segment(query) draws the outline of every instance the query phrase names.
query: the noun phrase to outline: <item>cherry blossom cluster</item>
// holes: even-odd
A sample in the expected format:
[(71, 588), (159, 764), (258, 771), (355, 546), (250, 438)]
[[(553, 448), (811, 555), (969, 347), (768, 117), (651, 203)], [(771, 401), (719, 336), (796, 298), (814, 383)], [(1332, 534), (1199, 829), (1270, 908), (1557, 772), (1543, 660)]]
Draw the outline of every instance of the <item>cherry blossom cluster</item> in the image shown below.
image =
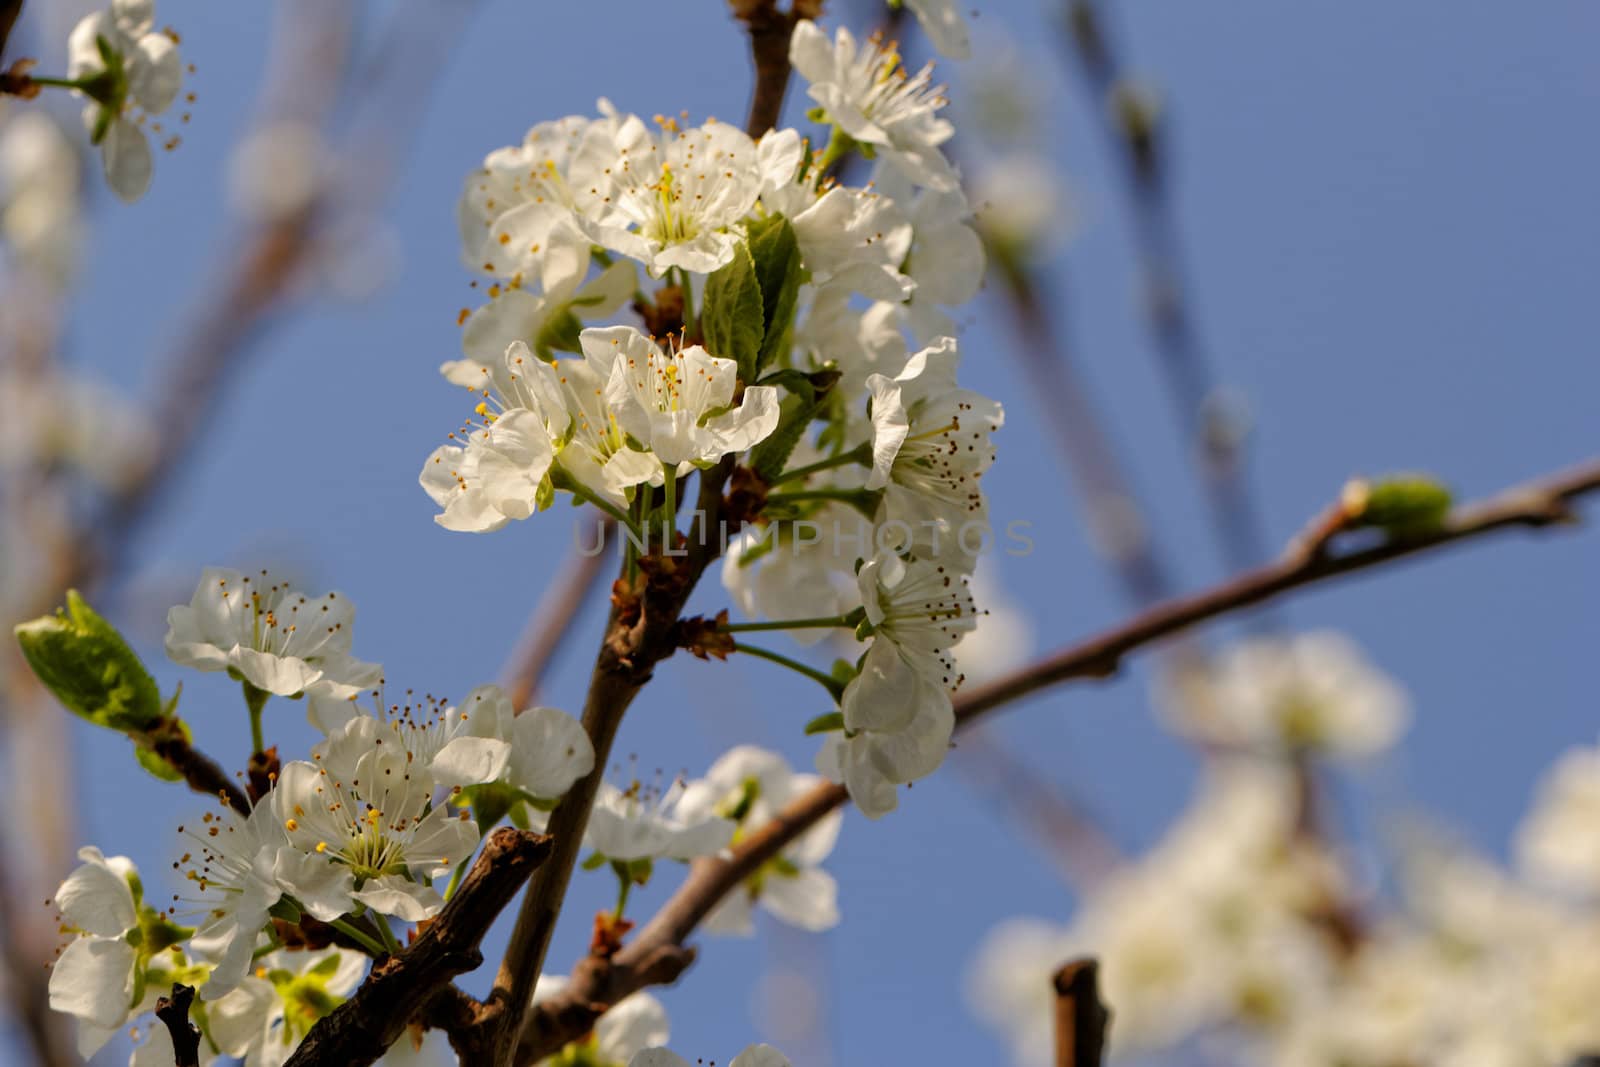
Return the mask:
[(1516, 835), (1516, 869), (1507, 870), (1434, 826), (1412, 822), (1390, 838), (1392, 890), (1334, 837), (1306, 766), (1344, 766), (1388, 752), (1406, 725), (1409, 704), (1403, 691), (1339, 634), (1325, 633), (1247, 639), (1202, 667), (1187, 667), (1160, 693), (1167, 721), (1213, 753), (1195, 796), (1154, 846), (1095, 878), (1069, 924), (1041, 918), (1012, 918), (994, 928), (979, 947), (968, 977), (972, 1009), (1008, 1041), (1017, 1067), (1049, 1062), (1051, 975), (1064, 959), (1091, 954), (1099, 960), (1105, 1000), (1117, 1008), (1111, 1039), (1114, 1055), (1149, 1055), (1202, 1042), (1233, 1061), (1295, 1067), (1335, 1063), (1364, 1067), (1409, 1063), (1540, 1065), (1575, 1062), (1600, 1043), (1600, 1023), (1589, 1008), (1600, 995), (1600, 930), (1592, 906), (1600, 896), (1600, 857), (1595, 830), (1600, 814), (1600, 748), (1575, 748), (1553, 767)]
[[(773, 129), (756, 140), (726, 123), (621, 114), (602, 99), (597, 117), (572, 116), (534, 126), (520, 143), (494, 151), (466, 181), (459, 212), (464, 260), (487, 287), (489, 303), (462, 312), (463, 358), (443, 365), (443, 376), (475, 393), (473, 416), (425, 461), (420, 481), (441, 509), (436, 521), (453, 530), (487, 533), (551, 507), (559, 491), (606, 509), (628, 534), (664, 525), (657, 550), (673, 551), (681, 480), (732, 460), (759, 489), (761, 500), (730, 547), (722, 578), (737, 604), (763, 628), (853, 633), (844, 667), (823, 679), (837, 703), (813, 728), (827, 736), (817, 764), (871, 817), (895, 808), (898, 786), (931, 773), (943, 760), (955, 722), (949, 696), (962, 679), (951, 650), (979, 617), (967, 584), (988, 527), (981, 478), (995, 459), (990, 436), (1003, 422), (999, 404), (958, 384), (959, 348), (950, 312), (976, 295), (985, 259), (956, 171), (943, 148), (954, 133), (930, 67), (908, 72), (893, 44), (798, 22), (790, 53), (825, 132)], [(871, 165), (867, 182), (852, 186), (842, 176), (851, 165)], [(603, 325), (630, 305), (643, 322)]]

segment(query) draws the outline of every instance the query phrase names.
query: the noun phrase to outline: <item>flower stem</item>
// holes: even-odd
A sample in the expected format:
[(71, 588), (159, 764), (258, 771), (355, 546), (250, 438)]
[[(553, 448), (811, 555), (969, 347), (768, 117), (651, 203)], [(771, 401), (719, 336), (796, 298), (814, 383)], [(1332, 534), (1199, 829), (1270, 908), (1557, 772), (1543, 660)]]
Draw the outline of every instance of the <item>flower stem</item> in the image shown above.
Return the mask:
[(768, 503), (794, 503), (808, 501), (837, 501), (850, 506), (868, 518), (872, 518), (882, 497), (882, 490), (830, 488), (819, 488), (782, 491), (770, 493), (767, 498)]
[(624, 918), (625, 909), (630, 895), (633, 882), (631, 875), (624, 872), (618, 872), (619, 884), (619, 891), (614, 914), (615, 920), (620, 921)]
[(67, 79), (43, 76), (30, 75), (26, 76), (32, 84), (50, 87), (56, 87), (75, 90), (83, 88), (83, 81), (79, 79)]
[(375, 914), (374, 923), (382, 938), (387, 951), (392, 955), (397, 954), (401, 951), (401, 947), (390, 926), (386, 917)]
[(819, 180), (825, 179), (837, 164), (857, 146), (855, 140), (840, 127), (834, 126), (829, 141), (822, 154), (816, 161), (814, 165), (815, 172), (819, 175)]
[(836, 701), (842, 696), (843, 686), (838, 680), (829, 675), (783, 655), (764, 648), (743, 643), (734, 644), (734, 651), (742, 652), (778, 664), (814, 680), (825, 687)]
[(359, 928), (344, 918), (336, 918), (328, 924), (342, 933), (360, 946), (372, 956), (377, 957), (389, 954), (389, 950), (383, 945), (375, 941)]
[(473, 857), (469, 855), (455, 868), (443, 894), (443, 899), (448, 902), (459, 887), (469, 867)]
[(721, 633), (755, 632), (760, 631), (780, 631), (796, 629), (819, 628), (853, 627), (856, 623), (845, 615), (835, 616), (739, 623), (725, 623), (718, 626), (717, 631)]
[(252, 753), (263, 753), (265, 749), (262, 721), (263, 710), (271, 694), (245, 681), (243, 685), (244, 698), (248, 709), (251, 729)]
[(815, 473), (853, 464), (865, 465), (870, 463), (872, 454), (870, 443), (865, 443), (860, 446), (836, 456), (784, 472), (770, 483), (773, 486), (804, 479)]
[(663, 549), (671, 550), (676, 521), (677, 507), (676, 491), (677, 487), (676, 466), (663, 462), (664, 488), (664, 510), (665, 516), (663, 528), (664, 544)]

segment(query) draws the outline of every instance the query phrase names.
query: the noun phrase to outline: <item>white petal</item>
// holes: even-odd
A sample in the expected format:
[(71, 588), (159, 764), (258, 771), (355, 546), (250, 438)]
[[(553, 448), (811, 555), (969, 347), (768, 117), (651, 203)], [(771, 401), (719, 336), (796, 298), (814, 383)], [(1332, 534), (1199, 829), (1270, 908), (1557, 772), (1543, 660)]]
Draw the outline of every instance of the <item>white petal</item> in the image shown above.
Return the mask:
[(511, 774), (511, 784), (541, 799), (556, 799), (564, 795), (577, 780), (590, 773), (594, 765), (594, 752), (591, 741), (580, 723), (569, 714), (554, 708), (535, 707), (524, 710), (515, 720)]
[(153, 173), (153, 157), (147, 138), (142, 130), (127, 120), (119, 118), (112, 122), (100, 146), (104, 172), (109, 185), (119, 198), (128, 203), (138, 201), (148, 189)]
[(240, 647), (233, 650), (228, 661), (247, 681), (267, 692), (283, 696), (293, 696), (302, 693), (322, 676), (321, 670), (296, 657), (275, 655), (250, 648)]
[(625, 1062), (646, 1048), (663, 1044), (669, 1039), (670, 1033), (666, 1011), (658, 1000), (647, 993), (639, 992), (626, 997), (601, 1016), (594, 1029), (598, 1053), (602, 1059)]
[(123, 940), (80, 937), (67, 946), (52, 968), (49, 983), (49, 1003), (53, 1010), (72, 1015), (100, 1027), (118, 1027), (127, 1020), (132, 1000), (137, 952)]
[(398, 875), (386, 875), (368, 882), (352, 896), (381, 915), (393, 916), (407, 922), (417, 922), (435, 915), (443, 905), (442, 897), (430, 887), (418, 884)]
[(808, 931), (822, 931), (837, 925), (840, 920), (837, 883), (831, 875), (819, 868), (803, 868), (794, 876), (773, 873), (763, 880), (760, 901), (762, 905), (786, 923)]
[(898, 731), (909, 725), (916, 717), (919, 701), (926, 698), (925, 688), (915, 670), (890, 640), (880, 636), (873, 640), (858, 675), (846, 686), (840, 705), (846, 726), (851, 730)]
[(274, 877), (281, 889), (292, 896), (317, 920), (328, 922), (349, 910), (354, 880), (348, 868), (321, 855), (303, 852), (295, 848), (285, 847), (278, 850), (273, 863)]
[(728, 1067), (791, 1067), (787, 1058), (768, 1045), (755, 1045), (747, 1048), (730, 1063)]
[[(54, 900), (66, 925), (100, 937), (119, 938), (138, 923), (130, 884), (125, 875), (113, 869), (98, 850), (91, 846), (79, 850), (79, 858), (85, 862), (70, 874), (57, 890)], [(116, 857), (126, 863), (125, 857)]]
[(165, 33), (148, 33), (138, 39), (135, 59), (130, 72), (130, 93), (134, 101), (149, 114), (160, 114), (171, 105), (181, 88), (183, 69), (177, 45)]
[(511, 745), (495, 739), (476, 737), (457, 737), (445, 745), (432, 761), (431, 771), (441, 784), (451, 786), (465, 786), (482, 784), (498, 780), (507, 767), (512, 751)]

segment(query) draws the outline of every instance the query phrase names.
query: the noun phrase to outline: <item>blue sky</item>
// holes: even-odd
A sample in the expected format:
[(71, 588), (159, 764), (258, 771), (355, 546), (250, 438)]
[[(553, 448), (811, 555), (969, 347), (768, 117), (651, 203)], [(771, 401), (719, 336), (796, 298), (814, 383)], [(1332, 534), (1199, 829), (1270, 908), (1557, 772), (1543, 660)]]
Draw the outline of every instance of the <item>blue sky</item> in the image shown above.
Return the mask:
[[(1226, 5), (1118, 4), (1132, 66), (1159, 90), (1173, 122), (1176, 199), (1200, 328), (1221, 376), (1249, 399), (1256, 425), (1252, 471), (1270, 544), (1282, 544), (1354, 474), (1425, 468), (1472, 496), (1569, 463), (1597, 448), (1594, 288), (1600, 277), (1600, 149), (1591, 135), (1600, 82), (1592, 57), (1600, 10), (1579, 0), (1530, 5), (1428, 0), (1407, 4), (1241, 1)], [(601, 94), (628, 110), (742, 118), (749, 81), (742, 35), (718, 3), (533, 4), (487, 0), (475, 7), (426, 107), (390, 117), (414, 133), (394, 195), (374, 204), (398, 251), (387, 285), (357, 304), (314, 293), (293, 318), (272, 325), (210, 414), (213, 433), (188, 461), (160, 521), (142, 532), (134, 558), (146, 570), (190, 580), (201, 565), (293, 562), (316, 588), (338, 587), (358, 603), (357, 650), (417, 687), (455, 695), (492, 678), (564, 555), (571, 528), (561, 512), (480, 538), (440, 530), (414, 473), (461, 414), (459, 397), (433, 370), (456, 352), (456, 310), (474, 300), (457, 256), (453, 203), (463, 174), (537, 120), (589, 110)], [(1566, 745), (1595, 739), (1590, 663), (1600, 630), (1600, 554), (1591, 535), (1511, 536), (1295, 597), (1285, 612), (1292, 626), (1346, 629), (1412, 691), (1417, 719), (1397, 754), (1350, 784), (1340, 817), (1365, 834), (1384, 817), (1421, 807), (1500, 853), (1540, 770)], [(752, 978), (777, 965), (826, 981), (822, 1046), (838, 1065), (998, 1062), (1000, 1049), (961, 1004), (962, 969), (987, 927), (1015, 913), (1068, 918), (1072, 899), (1042, 856), (949, 767), (877, 824), (851, 813), (830, 868), (842, 883), (843, 925), (819, 939), (766, 928), (755, 942), (709, 941), (682, 987), (664, 992), (681, 1053), (722, 1060), (763, 1033)], [(1043, 5), (984, 2), (975, 32), (980, 53), (1009, 41), (1040, 104), (1041, 142), (1071, 182), (1078, 230), (1050, 273), (1074, 351), (1150, 510), (1159, 541), (1186, 589), (1222, 577), (1195, 478), (1173, 424), (1144, 326), (1117, 173), (1073, 79), (1064, 75)], [(246, 118), (270, 20), (265, 3), (163, 0), (160, 20), (181, 27), (201, 98), (184, 148), (160, 159), (151, 195), (130, 209), (103, 197), (69, 336), (73, 360), (136, 387), (220, 250), (227, 152)], [(1030, 616), (1040, 650), (1095, 631), (1126, 614), (1115, 587), (1087, 546), (1038, 404), (1018, 374), (1001, 302), (987, 294), (965, 311), (963, 380), (1007, 404), (999, 461), (987, 482), (995, 516), (1032, 521), (1039, 549), (1028, 558), (999, 558), (1004, 585)], [(1196, 761), (1153, 722), (1148, 660), (1111, 682), (1040, 695), (1005, 715), (997, 732), (1040, 772), (1089, 800), (1108, 833), (1130, 848), (1152, 839), (1188, 794)], [(697, 772), (737, 740), (771, 745), (808, 764), (813, 747), (799, 729), (818, 709), (806, 683), (750, 663), (706, 664), (683, 657), (665, 664), (629, 716), (617, 749), (651, 767)], [(159, 873), (171, 857), (168, 832), (196, 803), (135, 770), (123, 741), (74, 726), (83, 837)], [(242, 760), (248, 740), (235, 690), (218, 679), (189, 677), (183, 707), (203, 744), (224, 760)], [(576, 711), (601, 616), (591, 609), (545, 691), (550, 702)], [(558, 969), (583, 951), (589, 914), (612, 892), (603, 875), (581, 876), (551, 956)], [(159, 658), (161, 602), (134, 600), (149, 653), (167, 687), (180, 677)], [(299, 706), (275, 702), (268, 717), (287, 751), (310, 741)], [(634, 904), (643, 915), (676, 881), (666, 870)], [(362, 25), (365, 44), (390, 5), (375, 3)]]

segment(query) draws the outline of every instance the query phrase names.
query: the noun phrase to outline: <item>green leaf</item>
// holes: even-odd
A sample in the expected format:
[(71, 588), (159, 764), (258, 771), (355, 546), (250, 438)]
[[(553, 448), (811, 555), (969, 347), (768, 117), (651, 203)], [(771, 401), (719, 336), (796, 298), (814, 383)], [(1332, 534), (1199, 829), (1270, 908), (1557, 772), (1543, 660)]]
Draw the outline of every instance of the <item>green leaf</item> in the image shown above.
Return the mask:
[(1392, 533), (1415, 534), (1430, 531), (1440, 526), (1448, 514), (1453, 500), (1451, 490), (1433, 477), (1423, 474), (1392, 475), (1373, 482), (1362, 479), (1354, 480), (1345, 487), (1343, 500), (1353, 525), (1378, 527)]
[(842, 712), (836, 711), (817, 716), (804, 726), (804, 734), (809, 735), (840, 731), (844, 730), (844, 721)]
[(154, 680), (120, 634), (88, 605), (74, 589), (67, 593), (67, 607), (53, 615), (17, 625), (14, 630), (25, 657), (38, 678), (68, 710), (98, 725), (124, 732), (144, 730), (161, 718), (163, 703)]
[(714, 356), (734, 360), (738, 365), (740, 379), (748, 382), (755, 380), (765, 327), (763, 291), (757, 279), (757, 269), (749, 248), (742, 244), (736, 248), (734, 258), (707, 279), (701, 314), (701, 327), (706, 348)]
[(759, 356), (755, 365), (755, 372), (787, 356), (792, 340), (798, 292), (804, 276), (797, 237), (789, 220), (780, 215), (771, 215), (748, 225), (747, 240), (762, 298), (763, 330)]
[[(790, 388), (790, 395), (781, 402), (779, 424), (775, 431), (752, 450), (750, 466), (770, 483), (784, 471), (791, 455), (811, 423), (825, 407), (830, 391), (839, 378), (837, 370), (829, 369), (793, 378), (797, 372), (784, 371), (768, 377)], [(805, 389), (798, 385), (798, 379), (804, 379)]]

